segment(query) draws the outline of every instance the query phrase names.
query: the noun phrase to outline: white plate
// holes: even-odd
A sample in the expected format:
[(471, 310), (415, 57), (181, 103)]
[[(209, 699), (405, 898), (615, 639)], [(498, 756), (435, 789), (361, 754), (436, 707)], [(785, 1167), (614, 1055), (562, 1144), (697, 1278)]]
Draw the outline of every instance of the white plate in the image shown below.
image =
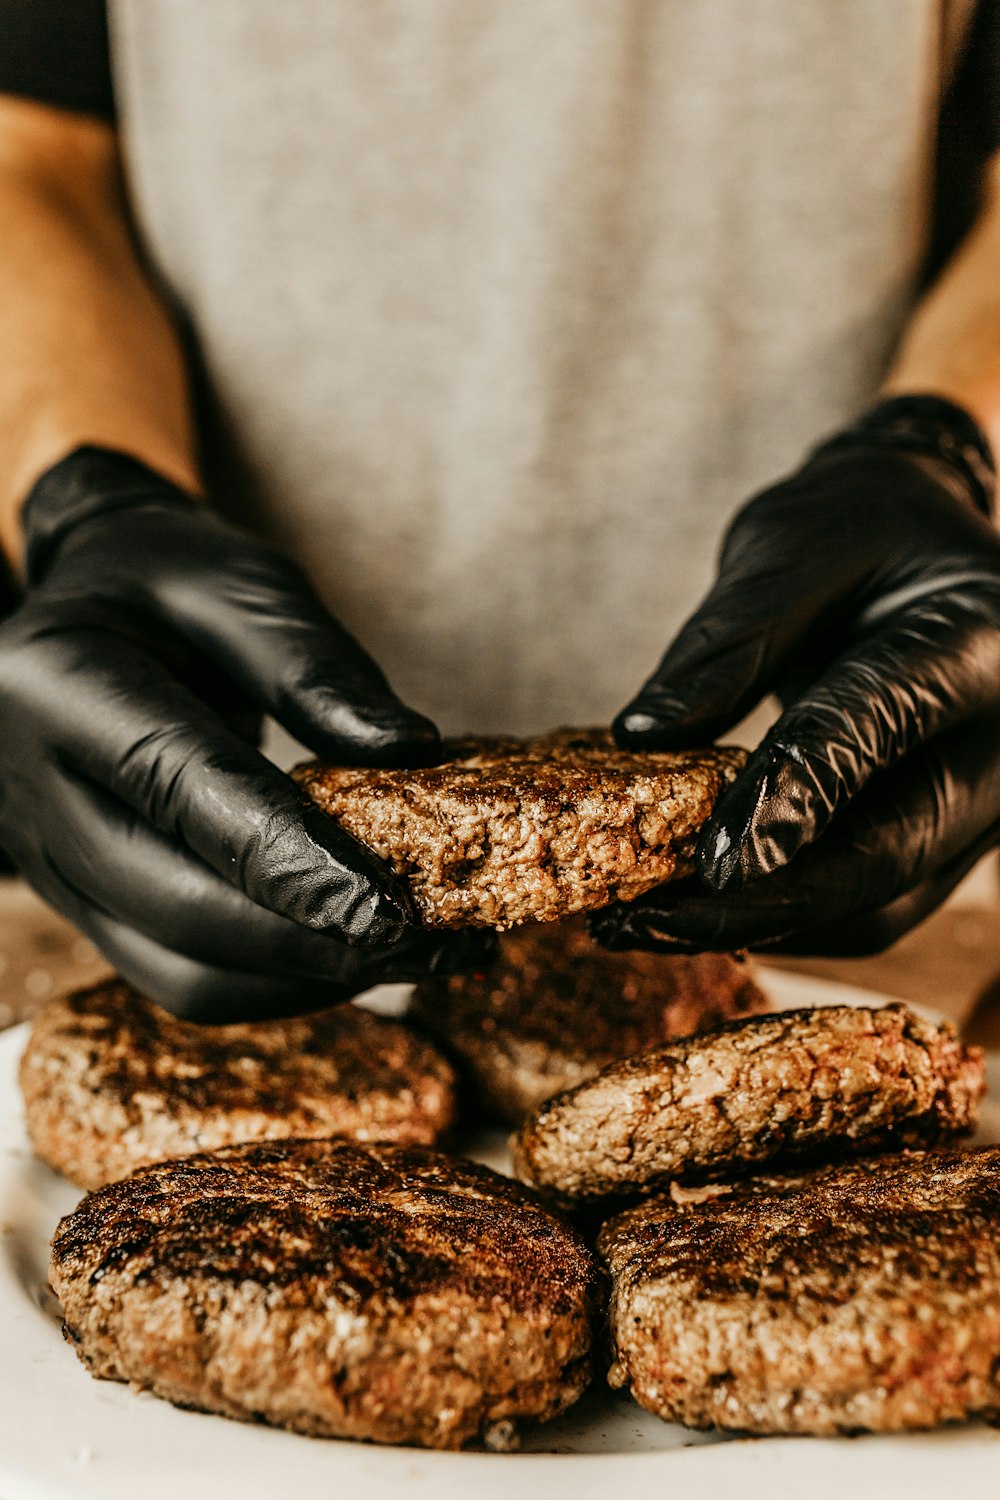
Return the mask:
[[(92, 1380), (61, 1338), (57, 1304), (47, 1288), (48, 1241), (59, 1218), (76, 1204), (80, 1193), (33, 1158), (24, 1132), (15, 1073), (27, 1028), (0, 1034), (0, 1500), (278, 1500), (333, 1496), (340, 1500), (401, 1500), (449, 1500), (511, 1500), (616, 1498), (619, 1487), (633, 1499), (698, 1496), (698, 1500), (793, 1496), (811, 1500), (941, 1496), (958, 1482), (964, 1493), (996, 1493), (1000, 1434), (979, 1424), (927, 1435), (841, 1439), (724, 1439), (672, 1427), (641, 1411), (627, 1396), (596, 1388), (562, 1419), (535, 1432), (520, 1455), (446, 1454), (307, 1439), (275, 1430), (184, 1411), (120, 1385)], [(884, 997), (785, 973), (767, 973), (764, 982), (776, 1005), (884, 1002)], [(476, 1156), (503, 1166), (503, 1141), (495, 1135), (472, 1142)], [(1000, 1139), (1000, 1099), (989, 1100), (984, 1138)], [(373, 996), (372, 1009), (394, 1009), (395, 995)]]

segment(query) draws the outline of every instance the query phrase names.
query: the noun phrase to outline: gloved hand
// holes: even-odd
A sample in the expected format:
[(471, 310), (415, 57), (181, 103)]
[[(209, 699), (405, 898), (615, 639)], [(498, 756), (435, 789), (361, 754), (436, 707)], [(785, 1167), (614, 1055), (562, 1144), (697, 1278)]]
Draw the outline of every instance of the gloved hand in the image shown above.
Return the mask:
[(406, 894), (381, 862), (322, 813), (245, 739), (247, 725), (267, 710), (305, 745), (341, 761), (378, 765), (425, 763), (437, 758), (441, 744), (433, 724), (401, 703), (362, 648), (325, 613), (298, 569), (144, 465), (107, 449), (81, 448), (41, 477), (24, 506), (27, 586), (22, 604), (0, 626), (0, 842), (34, 888), (82, 929), (129, 980), (180, 1015), (214, 1021), (263, 1017), (326, 1005), (375, 984), (483, 962), (481, 944), (465, 936), (417, 931)]
[(614, 722), (619, 744), (639, 748), (674, 748), (707, 743), (738, 721), (768, 692), (778, 693), (784, 712), (719, 802), (696, 847), (698, 879), (660, 888), (638, 902), (598, 913), (592, 929), (608, 946), (725, 949), (749, 946), (819, 954), (864, 953), (883, 948), (939, 903), (983, 851), (1000, 842), (1000, 539), (987, 517), (995, 479), (986, 439), (966, 412), (934, 397), (907, 397), (885, 402), (813, 454), (795, 476), (753, 498), (737, 515), (724, 541), (717, 582), (645, 686)]

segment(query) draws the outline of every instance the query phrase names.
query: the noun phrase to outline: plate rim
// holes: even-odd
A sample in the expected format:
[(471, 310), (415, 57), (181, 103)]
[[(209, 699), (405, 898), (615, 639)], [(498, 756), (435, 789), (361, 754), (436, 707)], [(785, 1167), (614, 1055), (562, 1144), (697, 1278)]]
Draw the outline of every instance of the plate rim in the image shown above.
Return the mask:
[[(735, 1438), (652, 1451), (497, 1454), (477, 1452), (448, 1453), (302, 1438), (287, 1432), (179, 1410), (154, 1397), (134, 1395), (126, 1386), (94, 1381), (60, 1341), (52, 1319), (41, 1320), (11, 1262), (28, 1213), (44, 1211), (42, 1202), (19, 1204), (29, 1190), (25, 1162), (30, 1159), (15, 1072), (31, 1024), (26, 1022), (0, 1033), (0, 1498), (19, 1500), (134, 1500), (139, 1461), (145, 1500), (175, 1500), (179, 1484), (220, 1500), (273, 1500), (275, 1487), (335, 1482), (355, 1500), (398, 1500), (400, 1484), (407, 1486), (407, 1500), (455, 1500), (474, 1481), (478, 1500), (509, 1500), (512, 1461), (518, 1464), (519, 1500), (550, 1500), (556, 1476), (573, 1484), (574, 1500), (606, 1499), (609, 1478), (627, 1479), (635, 1500), (662, 1495), (664, 1480), (674, 1483), (677, 1495), (697, 1494), (700, 1500), (730, 1500), (734, 1483), (767, 1483), (771, 1494), (799, 1494), (806, 1484), (811, 1500), (842, 1500), (847, 1484), (858, 1494), (877, 1493), (904, 1482), (909, 1496), (936, 1496), (961, 1463), (963, 1482), (995, 1479), (1000, 1433), (980, 1424), (927, 1433), (836, 1438)], [(897, 999), (856, 985), (757, 966), (757, 976), (778, 1010), (800, 1004), (888, 1004)], [(202, 1488), (205, 1463), (226, 1464), (234, 1458), (237, 1468), (214, 1472), (210, 1491)], [(55, 1371), (55, 1391), (47, 1396), (39, 1372)], [(143, 1460), (159, 1450), (160, 1472), (150, 1472)], [(906, 1002), (922, 1014), (940, 1020), (929, 1008)]]

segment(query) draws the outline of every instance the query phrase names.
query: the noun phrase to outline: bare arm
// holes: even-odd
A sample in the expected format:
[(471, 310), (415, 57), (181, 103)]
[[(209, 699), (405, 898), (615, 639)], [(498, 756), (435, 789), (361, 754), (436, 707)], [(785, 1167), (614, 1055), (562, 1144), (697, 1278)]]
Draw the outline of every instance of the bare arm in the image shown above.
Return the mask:
[(984, 206), (977, 224), (915, 313), (885, 386), (885, 396), (924, 392), (953, 400), (974, 415), (988, 436), (995, 453), (1000, 454), (1000, 157), (996, 157), (988, 174)]
[(0, 542), (15, 563), (20, 559), (19, 505), (36, 477), (80, 444), (91, 443), (126, 450), (189, 489), (198, 485), (186, 374), (178, 338), (134, 251), (121, 191), (118, 149), (114, 130), (98, 121), (21, 100), (0, 97), (0, 359)]

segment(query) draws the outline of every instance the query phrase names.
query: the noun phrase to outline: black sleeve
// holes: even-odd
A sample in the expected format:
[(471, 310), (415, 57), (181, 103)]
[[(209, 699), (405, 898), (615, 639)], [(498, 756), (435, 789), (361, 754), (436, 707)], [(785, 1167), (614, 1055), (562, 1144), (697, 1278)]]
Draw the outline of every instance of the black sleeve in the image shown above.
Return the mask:
[(0, 94), (14, 95), (112, 121), (115, 115), (105, 0), (0, 0)]
[(979, 0), (962, 62), (953, 86), (954, 104), (962, 115), (974, 147), (984, 159), (1000, 149), (1000, 0)]
[(932, 282), (971, 228), (982, 206), (986, 163), (1000, 148), (1000, 0), (978, 0), (962, 57), (941, 109), (937, 146), (934, 232), (926, 269), (926, 280)]

